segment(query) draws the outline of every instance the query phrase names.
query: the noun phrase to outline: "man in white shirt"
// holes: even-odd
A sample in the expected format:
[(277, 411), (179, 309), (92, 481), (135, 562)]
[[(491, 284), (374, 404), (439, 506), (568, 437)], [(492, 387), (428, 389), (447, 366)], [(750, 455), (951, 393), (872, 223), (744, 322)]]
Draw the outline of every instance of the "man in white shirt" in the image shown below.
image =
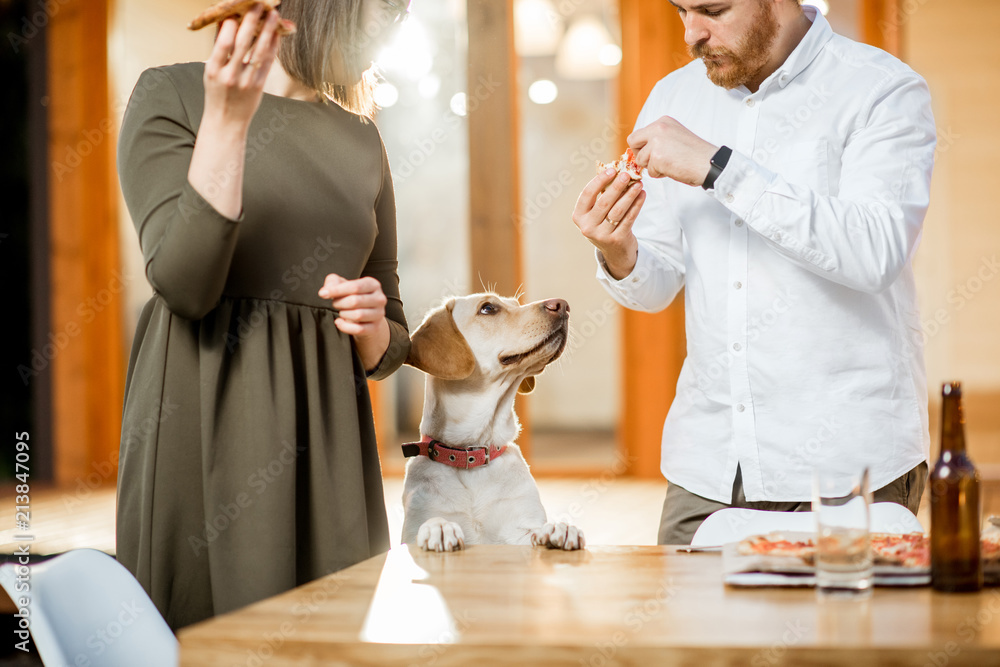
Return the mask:
[(659, 543), (686, 543), (709, 513), (730, 506), (777, 510), (808, 510), (814, 467), (850, 475), (868, 466), (874, 499), (899, 502), (916, 512), (926, 479), (929, 441), (922, 339), (911, 263), (928, 203), (936, 134), (926, 82), (905, 65), (883, 51), (837, 36), (816, 9), (793, 0), (672, 0), (684, 22), (685, 38), (696, 60), (661, 80), (652, 91), (627, 142), (648, 175), (643, 185), (605, 171), (582, 191), (572, 219), (597, 249), (598, 280), (617, 301), (631, 309), (652, 312), (664, 309), (684, 286), (687, 354), (663, 432), (661, 470), (670, 483), (660, 527)]

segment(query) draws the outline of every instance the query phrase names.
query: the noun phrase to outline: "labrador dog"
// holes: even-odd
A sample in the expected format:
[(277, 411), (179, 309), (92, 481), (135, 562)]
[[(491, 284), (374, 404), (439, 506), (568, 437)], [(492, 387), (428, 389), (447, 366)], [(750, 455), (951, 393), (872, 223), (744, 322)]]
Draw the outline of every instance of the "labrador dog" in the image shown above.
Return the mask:
[(424, 405), (420, 427), (422, 441), (404, 445), (404, 455), (414, 457), (407, 463), (403, 494), (404, 516), (402, 542), (435, 551), (455, 551), (467, 544), (533, 544), (568, 550), (583, 549), (585, 542), (583, 532), (564, 523), (548, 523), (536, 484), (514, 439), (521, 428), (513, 408), (516, 393), (531, 393), (537, 375), (563, 353), (568, 337), (569, 305), (565, 300), (552, 299), (526, 304), (488, 292), (448, 299), (442, 306), (431, 311), (411, 337), (411, 350), (406, 362), (426, 373)]

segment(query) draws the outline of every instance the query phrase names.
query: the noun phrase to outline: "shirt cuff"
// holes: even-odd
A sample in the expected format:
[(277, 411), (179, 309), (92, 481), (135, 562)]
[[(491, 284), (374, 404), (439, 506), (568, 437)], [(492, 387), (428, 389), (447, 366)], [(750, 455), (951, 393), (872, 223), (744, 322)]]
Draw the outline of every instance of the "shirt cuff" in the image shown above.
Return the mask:
[(642, 243), (639, 242), (636, 263), (631, 272), (620, 280), (616, 279), (608, 272), (605, 260), (601, 252), (595, 248), (595, 255), (598, 266), (596, 276), (598, 280), (621, 304), (633, 309), (643, 309), (637, 298), (638, 294), (643, 288), (657, 269), (654, 259), (649, 251), (644, 248)]
[(742, 219), (746, 220), (774, 177), (773, 173), (734, 150), (727, 164), (715, 183), (714, 189), (707, 191), (713, 197)]

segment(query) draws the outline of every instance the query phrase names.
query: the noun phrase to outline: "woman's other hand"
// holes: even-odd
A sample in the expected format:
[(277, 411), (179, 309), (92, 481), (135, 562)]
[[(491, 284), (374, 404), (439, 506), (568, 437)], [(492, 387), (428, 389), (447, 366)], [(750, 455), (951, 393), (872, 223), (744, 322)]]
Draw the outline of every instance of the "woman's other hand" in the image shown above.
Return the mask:
[(371, 277), (365, 277), (355, 280), (347, 280), (336, 274), (328, 274), (319, 293), (320, 297), (331, 300), (333, 308), (339, 313), (334, 323), (339, 330), (354, 337), (355, 343), (365, 369), (370, 371), (376, 367), (388, 348), (390, 333), (385, 311), (387, 300), (379, 281)]

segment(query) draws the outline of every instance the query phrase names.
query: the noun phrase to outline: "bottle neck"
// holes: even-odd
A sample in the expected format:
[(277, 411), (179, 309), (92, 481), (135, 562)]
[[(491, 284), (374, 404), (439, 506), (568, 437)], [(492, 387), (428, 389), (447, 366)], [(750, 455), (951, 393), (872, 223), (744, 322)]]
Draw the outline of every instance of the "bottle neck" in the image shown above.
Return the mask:
[(966, 449), (964, 426), (964, 418), (960, 396), (944, 396), (943, 400), (941, 434), (941, 452), (949, 451), (955, 453), (964, 453)]

